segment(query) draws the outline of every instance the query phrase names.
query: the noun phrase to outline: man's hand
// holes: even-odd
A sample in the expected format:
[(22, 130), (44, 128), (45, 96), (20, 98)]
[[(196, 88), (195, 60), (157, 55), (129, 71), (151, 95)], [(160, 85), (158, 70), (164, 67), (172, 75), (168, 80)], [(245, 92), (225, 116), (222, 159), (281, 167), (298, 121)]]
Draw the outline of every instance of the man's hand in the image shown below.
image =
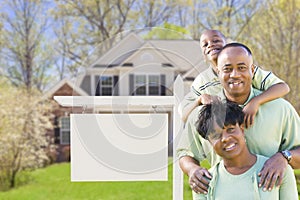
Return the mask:
[(263, 187), (263, 191), (269, 190), (270, 191), (272, 190), (275, 185), (275, 184), (277, 180), (277, 186), (280, 186), (282, 182), (284, 174), (284, 170), (285, 171), (288, 164), (287, 160), (286, 160), (280, 152), (278, 152), (266, 161), (262, 169), (259, 173), (258, 176), (262, 177), (259, 183), (259, 187)]
[(207, 194), (208, 190), (208, 188), (209, 182), (212, 177), (208, 170), (199, 166), (200, 167), (195, 168), (189, 172), (191, 173), (188, 174), (189, 178), (189, 182), (190, 186), (194, 192), (199, 193)]

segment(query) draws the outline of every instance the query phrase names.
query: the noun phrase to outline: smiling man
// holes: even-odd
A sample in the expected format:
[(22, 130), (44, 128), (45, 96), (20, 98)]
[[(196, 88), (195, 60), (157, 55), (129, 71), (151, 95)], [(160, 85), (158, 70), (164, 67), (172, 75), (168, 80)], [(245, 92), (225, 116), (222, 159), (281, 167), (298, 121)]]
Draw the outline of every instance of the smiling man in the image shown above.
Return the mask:
[[(259, 174), (260, 180), (258, 184), (264, 190), (271, 190), (274, 186), (276, 182), (280, 185), (282, 181), (284, 172), (288, 164), (295, 169), (300, 167), (300, 129), (300, 120), (297, 113), (290, 103), (280, 98), (266, 103), (260, 106), (253, 126), (245, 130), (245, 136), (247, 140), (247, 145), (251, 153), (263, 155), (271, 158), (266, 161), (262, 170)], [(254, 89), (251, 85), (254, 70), (252, 54), (248, 47), (239, 43), (231, 43), (224, 46), (218, 55), (217, 64), (218, 76), (224, 89), (219, 95), (222, 100), (234, 102), (238, 104), (242, 107), (246, 106), (251, 99), (261, 94), (261, 91)], [(199, 162), (205, 159), (209, 161), (212, 167), (222, 159), (213, 151), (211, 144), (199, 135), (195, 127), (196, 122), (200, 107), (197, 108), (191, 114), (185, 127), (181, 144), (177, 150), (180, 161), (181, 169), (190, 177), (189, 182), (194, 191), (198, 193), (208, 193), (208, 185), (212, 177), (207, 169), (200, 167)]]
[(248, 47), (244, 46), (240, 46), (239, 43), (232, 43), (222, 50), (222, 54), (219, 55), (218, 60), (218, 73), (219, 79), (224, 89), (225, 96), (229, 101), (233, 101), (239, 104), (244, 104), (248, 98), (251, 92), (252, 87), (251, 87), (254, 68), (251, 52)]

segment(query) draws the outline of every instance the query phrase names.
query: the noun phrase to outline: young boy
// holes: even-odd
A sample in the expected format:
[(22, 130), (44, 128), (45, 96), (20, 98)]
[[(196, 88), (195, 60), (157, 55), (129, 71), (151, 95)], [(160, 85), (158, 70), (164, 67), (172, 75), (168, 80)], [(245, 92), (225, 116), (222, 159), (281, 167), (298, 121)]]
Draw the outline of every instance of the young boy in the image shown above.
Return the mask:
[[(207, 30), (203, 32), (200, 38), (200, 44), (202, 51), (202, 53), (205, 58), (210, 64), (209, 68), (203, 72), (198, 75), (194, 81), (191, 88), (191, 92), (187, 94), (180, 106), (179, 111), (183, 121), (186, 122), (187, 119), (191, 111), (196, 107), (203, 104), (207, 104), (212, 102), (219, 98), (216, 95), (222, 91), (222, 87), (219, 80), (217, 76), (217, 56), (220, 50), (224, 47), (226, 43), (226, 39), (224, 35), (219, 31), (215, 30)], [(260, 105), (272, 100), (282, 97), (289, 92), (289, 86), (283, 81), (270, 72), (262, 70), (262, 69), (256, 66), (255, 68), (253, 80), (252, 84), (254, 88), (264, 91), (262, 94), (254, 98), (245, 106), (243, 110), (245, 114), (245, 124), (246, 128), (250, 127), (254, 122), (254, 118), (257, 112)]]
[(244, 132), (244, 114), (241, 107), (234, 103), (228, 102), (229, 103), (214, 102), (216, 103), (204, 105), (201, 109), (196, 127), (201, 136), (210, 142), (214, 150), (223, 159), (209, 170), (212, 176), (212, 179), (209, 184), (208, 192), (206, 195), (193, 193), (195, 199), (201, 200), (216, 199), (229, 200), (233, 199), (254, 200), (280, 200), (286, 200), (284, 199), (294, 200), (298, 199), (298, 195), (295, 177), (292, 169), (289, 165), (285, 172), (282, 184), (271, 191), (266, 192), (261, 188), (258, 187), (259, 178), (258, 174), (265, 162), (269, 158), (259, 155), (250, 153), (247, 147)]

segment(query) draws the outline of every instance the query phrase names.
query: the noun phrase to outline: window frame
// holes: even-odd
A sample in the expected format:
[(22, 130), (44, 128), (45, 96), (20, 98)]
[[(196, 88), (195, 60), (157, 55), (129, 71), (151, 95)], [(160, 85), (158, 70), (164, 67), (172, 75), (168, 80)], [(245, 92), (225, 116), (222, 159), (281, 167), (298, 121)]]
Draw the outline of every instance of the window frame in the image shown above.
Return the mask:
[[(71, 140), (70, 133), (71, 135), (70, 129), (71, 131), (70, 122), (70, 116), (63, 116), (59, 118), (59, 123), (60, 131), (59, 129), (60, 139), (60, 144), (66, 145), (64, 144), (70, 144), (70, 138)], [(69, 140), (67, 143), (64, 139), (63, 134), (66, 134), (69, 133)], [(62, 125), (66, 123), (62, 121), (66, 119), (67, 119), (68, 121), (68, 125), (69, 126), (65, 127)]]
[[(161, 75), (159, 74), (134, 74), (134, 79), (133, 84), (134, 90), (134, 96), (160, 96), (161, 94)], [(145, 94), (137, 94), (137, 88), (141, 87), (144, 86), (145, 88)], [(158, 93), (156, 94), (150, 94), (150, 87), (157, 87), (158, 91)], [(145, 78), (145, 82), (143, 83), (137, 83), (137, 77), (140, 76), (144, 76)], [(150, 78), (151, 76), (156, 77), (158, 81), (157, 83), (153, 84), (154, 83), (150, 83)], [(158, 84), (156, 85), (154, 84)]]
[[(100, 96), (111, 96), (113, 95), (114, 82), (114, 78), (113, 75), (102, 75), (100, 76), (99, 77), (99, 83), (98, 83), (100, 87), (99, 88), (100, 92), (99, 90)], [(111, 85), (103, 85), (102, 82), (102, 78), (110, 78), (111, 80)], [(108, 89), (106, 88), (110, 88), (110, 93), (109, 95), (107, 94), (103, 94), (103, 90), (102, 90), (103, 88)]]

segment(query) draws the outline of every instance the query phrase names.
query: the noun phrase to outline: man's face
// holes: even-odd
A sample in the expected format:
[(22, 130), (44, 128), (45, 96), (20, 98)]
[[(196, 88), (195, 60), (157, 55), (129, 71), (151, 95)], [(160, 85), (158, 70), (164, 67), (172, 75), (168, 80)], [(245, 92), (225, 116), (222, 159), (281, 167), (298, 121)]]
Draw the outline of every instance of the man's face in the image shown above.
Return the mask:
[(229, 47), (223, 50), (220, 54), (218, 58), (218, 75), (221, 83), (225, 91), (225, 94), (229, 99), (234, 101), (236, 98), (243, 97), (247, 99), (250, 93), (252, 83), (253, 71), (253, 63), (252, 56), (242, 47)]
[(200, 41), (200, 46), (202, 50), (202, 54), (204, 55), (205, 59), (211, 62), (212, 61), (216, 61), (218, 53), (223, 47), (226, 43), (225, 39), (218, 31), (212, 30), (207, 30), (209, 31), (205, 31), (201, 36)]

